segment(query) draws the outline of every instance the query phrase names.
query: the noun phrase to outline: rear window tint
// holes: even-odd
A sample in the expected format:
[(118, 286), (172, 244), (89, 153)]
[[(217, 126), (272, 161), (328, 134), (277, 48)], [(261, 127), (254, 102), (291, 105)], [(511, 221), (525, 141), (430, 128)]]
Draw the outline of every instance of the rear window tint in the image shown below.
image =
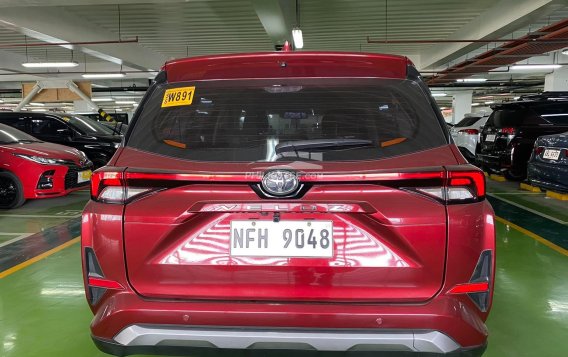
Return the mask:
[(167, 84), (157, 87), (145, 104), (126, 145), (137, 149), (183, 159), (199, 161), (285, 161), (308, 160), (322, 161), (369, 160), (395, 156), (436, 147), (446, 144), (442, 128), (428, 100), (416, 82), (405, 80), (369, 79), (308, 79), (293, 79), (209, 81)]
[(508, 127), (517, 127), (521, 125), (535, 125), (540, 123), (544, 123), (544, 120), (537, 115), (534, 111), (521, 107), (516, 108), (498, 109), (493, 112), (487, 122), (486, 126), (491, 127), (499, 128)]
[(466, 117), (463, 119), (454, 126), (457, 127), (463, 127), (470, 126), (474, 124), (479, 120), (482, 119), (479, 117)]
[(535, 112), (539, 115), (549, 124), (568, 125), (568, 103), (563, 102), (561, 103), (554, 103), (537, 105), (532, 108)]

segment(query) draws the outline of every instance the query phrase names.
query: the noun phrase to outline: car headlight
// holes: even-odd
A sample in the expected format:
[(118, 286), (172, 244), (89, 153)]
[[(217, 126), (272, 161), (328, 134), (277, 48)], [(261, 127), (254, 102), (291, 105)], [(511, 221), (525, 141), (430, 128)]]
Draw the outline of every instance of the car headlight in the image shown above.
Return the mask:
[(80, 158), (82, 161), (86, 161), (87, 160), (87, 156), (83, 151), (79, 150), (77, 150)]
[(64, 160), (55, 159), (53, 158), (49, 158), (37, 156), (21, 154), (12, 154), (18, 157), (42, 164), (63, 164)]

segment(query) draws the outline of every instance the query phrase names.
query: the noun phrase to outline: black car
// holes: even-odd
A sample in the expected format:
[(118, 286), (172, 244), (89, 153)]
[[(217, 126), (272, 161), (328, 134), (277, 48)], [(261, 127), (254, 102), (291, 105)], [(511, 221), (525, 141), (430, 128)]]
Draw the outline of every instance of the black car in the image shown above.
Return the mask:
[[(126, 113), (108, 113), (116, 122), (120, 122), (125, 124), (129, 124), (128, 114)], [(104, 122), (106, 121), (104, 117), (103, 117), (98, 113), (77, 113), (74, 115), (79, 115), (83, 117), (87, 117), (91, 119), (99, 121)]]
[(563, 192), (568, 192), (568, 132), (560, 134), (539, 137), (535, 143), (533, 152), (530, 160), (528, 164), (527, 177), (528, 181), (533, 185), (545, 189)]
[(568, 130), (568, 93), (546, 92), (540, 95), (523, 97), (518, 101), (498, 105), (493, 107), (494, 111), (483, 128), (480, 137), (480, 150), (477, 154), (477, 164), (486, 171), (504, 174), (508, 179), (521, 180), (526, 177), (527, 164), (533, 150), (533, 145), (539, 136), (561, 133)]
[(43, 141), (60, 144), (76, 148), (84, 152), (93, 163), (96, 168), (103, 166), (108, 162), (122, 141), (122, 136), (115, 133), (112, 129), (105, 126), (94, 120), (76, 115), (57, 113), (4, 112), (0, 112), (0, 123), (8, 125), (25, 132)]
[(127, 132), (128, 128), (128, 125), (127, 125), (122, 122), (118, 122), (100, 121), (99, 123), (111, 129), (115, 134), (119, 134), (123, 135)]

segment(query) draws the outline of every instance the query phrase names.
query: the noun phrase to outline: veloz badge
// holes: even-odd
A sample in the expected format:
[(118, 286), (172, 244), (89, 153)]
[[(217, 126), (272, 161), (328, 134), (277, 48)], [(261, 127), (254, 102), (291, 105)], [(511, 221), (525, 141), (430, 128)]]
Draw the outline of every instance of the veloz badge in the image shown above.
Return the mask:
[(192, 104), (193, 97), (195, 90), (195, 85), (190, 87), (185, 87), (175, 88), (169, 89), (165, 91), (161, 107), (163, 108), (167, 107), (180, 106), (188, 106)]

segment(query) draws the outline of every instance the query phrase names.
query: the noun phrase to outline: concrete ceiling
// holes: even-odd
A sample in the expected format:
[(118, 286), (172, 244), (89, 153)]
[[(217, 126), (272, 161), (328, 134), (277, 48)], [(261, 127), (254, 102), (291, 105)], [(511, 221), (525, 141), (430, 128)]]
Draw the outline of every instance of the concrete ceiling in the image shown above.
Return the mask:
[[(568, 0), (477, 0), (473, 1), (437, 0), (300, 0), (299, 20), (296, 16), (295, 0), (1, 0), (0, 5), (0, 46), (28, 42), (77, 42), (139, 39), (138, 43), (36, 47), (0, 48), (0, 81), (22, 81), (48, 77), (81, 78), (81, 72), (128, 71), (127, 78), (148, 78), (148, 70), (156, 70), (168, 59), (173, 58), (221, 53), (260, 51), (270, 51), (278, 44), (289, 38), (292, 27), (300, 25), (304, 34), (304, 50), (328, 50), (394, 53), (408, 56), (423, 70), (435, 70), (444, 67), (490, 45), (461, 43), (431, 44), (367, 44), (367, 37), (378, 40), (399, 40), (489, 38), (518, 36), (541, 27), (539, 25), (568, 15)], [(25, 71), (21, 65), (22, 61), (66, 61), (72, 58), (81, 64), (70, 73), (64, 74)]]

